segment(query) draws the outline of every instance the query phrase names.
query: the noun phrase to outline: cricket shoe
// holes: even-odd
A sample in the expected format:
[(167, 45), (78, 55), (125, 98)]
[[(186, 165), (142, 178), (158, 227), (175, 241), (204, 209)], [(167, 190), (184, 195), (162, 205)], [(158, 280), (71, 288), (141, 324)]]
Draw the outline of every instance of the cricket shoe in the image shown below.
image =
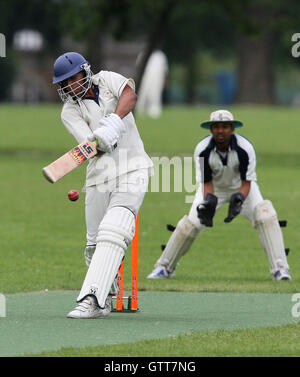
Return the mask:
[(283, 280), (292, 280), (292, 279), (288, 271), (289, 270), (281, 269), (277, 271), (276, 272), (273, 276), (273, 280), (278, 280), (276, 281)]
[(171, 278), (174, 276), (175, 272), (174, 270), (172, 273), (169, 273), (164, 266), (156, 266), (153, 271), (146, 277), (149, 279), (156, 279), (167, 278)]
[(67, 315), (68, 318), (83, 319), (90, 319), (102, 317), (102, 318), (107, 316), (110, 314), (112, 307), (112, 296), (110, 295), (109, 294), (105, 302), (105, 306), (103, 309), (98, 306), (96, 298), (94, 296), (88, 295), (83, 301), (79, 302), (79, 303), (76, 308)]

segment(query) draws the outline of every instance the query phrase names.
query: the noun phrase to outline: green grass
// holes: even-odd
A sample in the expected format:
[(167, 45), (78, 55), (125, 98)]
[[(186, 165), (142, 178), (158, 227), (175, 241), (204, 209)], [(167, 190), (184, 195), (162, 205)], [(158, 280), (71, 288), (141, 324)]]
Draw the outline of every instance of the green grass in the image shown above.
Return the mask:
[[(288, 258), (291, 268), (292, 282), (272, 282), (266, 255), (260, 246), (256, 232), (245, 219), (239, 217), (229, 224), (223, 222), (227, 208), (222, 208), (216, 216), (213, 229), (208, 229), (196, 240), (188, 254), (181, 260), (175, 278), (162, 281), (153, 281), (145, 279), (161, 252), (160, 245), (166, 243), (170, 235), (166, 228), (167, 223), (175, 225), (180, 218), (188, 212), (190, 205), (185, 203), (185, 193), (148, 192), (140, 211), (139, 289), (144, 290), (157, 290), (217, 292), (299, 292), (300, 272), (299, 252), (300, 248), (299, 230), (300, 196), (299, 151), (300, 129), (298, 125), (300, 112), (297, 108), (275, 107), (245, 107), (231, 107), (236, 118), (244, 121), (245, 127), (237, 131), (253, 141), (258, 159), (257, 170), (260, 188), (264, 197), (272, 201), (277, 211), (279, 219), (288, 219), (288, 227), (283, 229), (286, 247), (292, 249)], [(76, 203), (68, 201), (67, 192), (71, 189), (81, 190), (84, 183), (85, 167), (77, 169), (55, 185), (50, 184), (41, 176), (41, 169), (72, 147), (76, 143), (60, 122), (60, 105), (26, 106), (1, 105), (0, 110), (0, 129), (3, 135), (0, 141), (0, 168), (3, 176), (0, 182), (1, 204), (0, 239), (0, 292), (7, 293), (49, 289), (80, 289), (86, 269), (83, 257), (85, 241), (84, 193)], [(294, 354), (296, 350), (289, 340), (295, 337), (284, 336), (297, 331), (297, 324), (283, 328), (199, 334), (162, 341), (165, 356), (196, 354), (227, 355), (231, 345), (235, 344), (235, 355), (257, 354), (266, 355), (273, 350), (278, 355)], [(212, 108), (200, 107), (170, 107), (165, 109), (162, 117), (155, 121), (145, 117), (137, 117), (138, 127), (148, 153), (152, 156), (192, 156), (195, 146), (208, 132), (198, 127), (201, 121), (207, 119)], [(113, 354), (126, 353), (128, 344), (95, 349), (69, 350), (69, 355), (85, 355), (100, 354), (108, 350)], [(157, 341), (149, 341), (129, 346), (132, 351), (144, 356), (156, 351)], [(272, 338), (275, 345), (277, 332), (283, 339), (278, 350), (271, 345)], [(266, 345), (255, 349), (255, 339), (263, 339)], [(272, 333), (268, 347), (267, 331)], [(214, 349), (215, 339), (220, 337), (220, 341)], [(188, 342), (195, 347), (187, 347)], [(238, 340), (237, 344), (230, 334)]]
[(54, 356), (65, 357), (80, 357), (83, 355), (87, 357), (121, 357), (187, 357), (299, 357), (299, 353), (300, 345), (298, 325), (289, 325), (259, 329), (224, 331), (225, 330), (196, 333), (163, 339), (148, 340), (118, 345), (113, 345), (94, 347), (87, 347), (82, 349), (70, 348), (63, 348), (59, 351), (53, 352), (43, 352), (36, 356), (45, 356), (50, 357)]

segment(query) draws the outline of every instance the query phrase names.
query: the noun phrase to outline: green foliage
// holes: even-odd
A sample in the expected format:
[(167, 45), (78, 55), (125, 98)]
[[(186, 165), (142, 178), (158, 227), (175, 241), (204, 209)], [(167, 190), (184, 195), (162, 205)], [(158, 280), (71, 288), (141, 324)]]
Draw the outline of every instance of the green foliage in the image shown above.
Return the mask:
[[(274, 32), (274, 48), (272, 52), (272, 66), (285, 64), (285, 70), (299, 65), (299, 60), (291, 56), (291, 35), (296, 32), (298, 27), (296, 14), (300, 12), (300, 3), (293, 0), (289, 1), (281, 0), (276, 2), (269, 0), (241, 1), (217, 0), (205, 1), (191, 0), (187, 2), (176, 0), (117, 0), (113, 1), (99, 0), (51, 0), (47, 1), (37, 0), (12, 0), (0, 2), (0, 32), (4, 33), (7, 39), (7, 46), (11, 48), (14, 32), (25, 28), (36, 29), (42, 33), (46, 42), (46, 48), (57, 53), (61, 47), (61, 36), (67, 35), (84, 42), (89, 61), (98, 65), (101, 60), (101, 35), (111, 35), (118, 40), (144, 40), (146, 45), (145, 56), (149, 56), (152, 50), (157, 47), (163, 49), (167, 54), (170, 65), (181, 64), (185, 67), (187, 73), (183, 83), (186, 101), (191, 103), (197, 99), (197, 86), (200, 81), (198, 71), (202, 69), (199, 65), (199, 54), (208, 53), (222, 63), (227, 59), (236, 60), (237, 46), (236, 41), (239, 36), (244, 35), (257, 39), (267, 32)], [(136, 76), (136, 87), (139, 88), (143, 65)], [(5, 82), (5, 88), (10, 89), (9, 74), (1, 80)], [(1, 89), (0, 99), (7, 98), (7, 89)], [(12, 67), (11, 63), (6, 69), (7, 74)], [(265, 72), (273, 71), (270, 66)]]
[(61, 35), (61, 31), (59, 27), (59, 21), (60, 15), (56, 0), (47, 1), (37, 0), (24, 0), (22, 1), (14, 0), (2, 1), (0, 4), (0, 18), (1, 32), (5, 34), (8, 46), (12, 45), (13, 36), (16, 31), (24, 29), (30, 29), (37, 30), (42, 33), (45, 39), (48, 44), (48, 48), (56, 48), (59, 44)]

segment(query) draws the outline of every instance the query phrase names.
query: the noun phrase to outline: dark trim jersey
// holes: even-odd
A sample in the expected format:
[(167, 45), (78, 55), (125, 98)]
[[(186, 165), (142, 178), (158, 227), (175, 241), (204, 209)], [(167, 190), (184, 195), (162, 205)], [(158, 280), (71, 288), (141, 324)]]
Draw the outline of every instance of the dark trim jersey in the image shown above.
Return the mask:
[(251, 181), (257, 181), (256, 170), (256, 157), (253, 145), (244, 137), (238, 134), (232, 134), (229, 149), (227, 153), (222, 153), (217, 150), (215, 142), (212, 135), (206, 137), (198, 143), (195, 149), (194, 156), (196, 171), (196, 178), (197, 182), (205, 183), (212, 180), (215, 188), (234, 190), (239, 188), (242, 180)]

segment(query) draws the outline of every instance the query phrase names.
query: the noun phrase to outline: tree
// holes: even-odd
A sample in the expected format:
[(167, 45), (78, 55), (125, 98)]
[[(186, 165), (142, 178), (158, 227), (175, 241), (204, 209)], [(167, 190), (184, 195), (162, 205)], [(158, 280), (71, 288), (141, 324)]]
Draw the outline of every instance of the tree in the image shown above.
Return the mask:
[(62, 35), (69, 34), (75, 39), (84, 41), (85, 51), (93, 67), (101, 65), (102, 56), (101, 35), (110, 34), (117, 40), (128, 39), (145, 41), (145, 48), (142, 60), (135, 77), (137, 90), (148, 58), (155, 48), (161, 48), (167, 55), (170, 63), (178, 62), (187, 67), (186, 88), (189, 103), (193, 103), (197, 81), (199, 51), (208, 51), (221, 61), (225, 57), (237, 58), (237, 79), (238, 85), (237, 102), (242, 103), (275, 103), (276, 63), (285, 59), (284, 55), (288, 55), (286, 37), (288, 29), (293, 33), (299, 31), (296, 16), (300, 10), (300, 3), (295, 0), (240, 0), (191, 0), (187, 1), (173, 0), (56, 0), (45, 1), (41, 0), (9, 0), (0, 2), (0, 18), (1, 32), (7, 36), (7, 47), (11, 46), (13, 35), (16, 30), (24, 28), (32, 28), (41, 32), (46, 40), (47, 48), (58, 52)]
[(137, 71), (135, 79), (137, 93), (139, 89), (141, 80), (147, 61), (153, 50), (159, 46), (166, 31), (167, 24), (173, 10), (176, 6), (178, 0), (153, 0), (150, 2), (147, 0), (117, 0), (113, 1), (99, 0), (78, 0), (75, 2), (72, 0), (62, 0), (60, 4), (62, 16), (62, 24), (65, 30), (71, 30), (72, 36), (77, 39), (85, 40), (87, 45), (87, 54), (92, 65), (101, 63), (101, 35), (108, 33), (112, 35), (118, 40), (123, 40), (127, 38), (136, 39), (143, 37), (146, 41), (146, 47)]
[(139, 64), (136, 77), (136, 89), (137, 93), (139, 90), (143, 74), (147, 63), (150, 56), (155, 49), (162, 47), (163, 41), (164, 38), (170, 25), (169, 21), (171, 18), (172, 13), (178, 4), (178, 0), (155, 0), (150, 3), (146, 1), (139, 2), (133, 1), (132, 6), (133, 13), (140, 16), (143, 15), (140, 19), (145, 22), (146, 28), (143, 27), (146, 38), (146, 46)]
[(163, 43), (163, 47), (170, 61), (182, 64), (186, 67), (185, 90), (188, 103), (194, 103), (196, 96), (196, 88), (199, 68), (198, 53), (202, 51), (208, 51), (221, 61), (225, 58), (232, 55), (232, 46), (234, 42), (234, 33), (232, 28), (230, 19), (224, 10), (216, 0), (207, 1), (191, 0), (187, 2), (179, 2), (172, 14), (169, 21), (168, 28), (165, 32)]
[(0, 100), (6, 100), (9, 96), (10, 88), (14, 80), (17, 69), (17, 58), (12, 47), (13, 43), (14, 33), (19, 30), (26, 29), (32, 29), (37, 30), (43, 35), (47, 52), (47, 53), (58, 45), (61, 35), (58, 22), (58, 14), (57, 9), (53, 1), (46, 2), (41, 0), (9, 0), (0, 2), (0, 17), (1, 33), (5, 34), (6, 40), (7, 52), (6, 57), (0, 60), (1, 73), (0, 84)]
[[(297, 20), (294, 14), (298, 14), (300, 9), (299, 3), (293, 0), (286, 1), (282, 0), (275, 2), (271, 0), (250, 0), (243, 2), (229, 2), (225, 1), (223, 4), (224, 10), (228, 15), (235, 26), (235, 50), (237, 58), (237, 80), (238, 84), (236, 101), (239, 103), (272, 104), (276, 103), (275, 87), (276, 75), (276, 66), (279, 59), (278, 53), (285, 44), (280, 37), (288, 29), (293, 30), (293, 27), (297, 29)], [(290, 54), (285, 50), (286, 55)]]

